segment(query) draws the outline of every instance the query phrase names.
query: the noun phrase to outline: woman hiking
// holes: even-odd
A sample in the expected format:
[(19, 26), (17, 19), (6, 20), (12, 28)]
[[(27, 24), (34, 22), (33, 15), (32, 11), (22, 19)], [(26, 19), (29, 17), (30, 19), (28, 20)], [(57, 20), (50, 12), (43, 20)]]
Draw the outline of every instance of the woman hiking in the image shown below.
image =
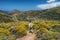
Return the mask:
[(28, 21), (31, 22), (29, 24), (29, 28), (28, 29), (30, 33), (33, 33), (33, 25), (32, 21)]

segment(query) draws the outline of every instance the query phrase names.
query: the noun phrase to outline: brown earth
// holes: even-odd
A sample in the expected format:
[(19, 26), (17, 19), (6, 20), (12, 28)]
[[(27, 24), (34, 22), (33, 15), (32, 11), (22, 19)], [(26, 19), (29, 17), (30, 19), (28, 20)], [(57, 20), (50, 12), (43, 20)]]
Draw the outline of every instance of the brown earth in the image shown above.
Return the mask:
[(35, 40), (35, 34), (33, 33), (29, 33), (29, 31), (27, 31), (27, 35), (21, 38), (17, 38), (16, 40)]

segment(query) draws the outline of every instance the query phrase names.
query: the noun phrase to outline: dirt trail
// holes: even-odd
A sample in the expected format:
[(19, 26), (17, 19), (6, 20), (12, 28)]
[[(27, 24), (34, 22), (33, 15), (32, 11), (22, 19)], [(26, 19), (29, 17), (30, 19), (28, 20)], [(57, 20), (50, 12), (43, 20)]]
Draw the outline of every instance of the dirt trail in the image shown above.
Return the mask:
[(29, 31), (27, 31), (27, 35), (21, 38), (15, 39), (18, 40), (34, 40), (35, 38), (35, 34), (33, 33), (29, 33)]

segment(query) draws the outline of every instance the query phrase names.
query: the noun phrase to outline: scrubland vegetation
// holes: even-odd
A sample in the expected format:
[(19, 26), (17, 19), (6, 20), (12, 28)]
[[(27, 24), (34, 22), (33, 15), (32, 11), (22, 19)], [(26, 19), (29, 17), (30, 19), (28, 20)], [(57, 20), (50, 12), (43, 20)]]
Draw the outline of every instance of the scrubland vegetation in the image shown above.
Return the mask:
[(55, 8), (43, 10), (35, 10), (25, 11), (23, 12), (18, 10), (14, 10), (10, 12), (2, 11), (0, 9), (0, 40), (16, 40), (16, 38), (21, 37), (23, 37), (27, 35), (28, 28), (29, 22), (29, 20), (32, 20), (33, 26), (33, 33), (37, 34), (36, 35), (36, 39), (34, 40), (60, 40), (60, 7), (57, 7)]
[[(41, 40), (39, 39), (44, 40), (60, 40), (60, 22), (58, 21), (44, 20), (38, 20), (37, 22), (33, 21), (32, 20), (33, 24), (34, 32), (36, 35), (36, 40)], [(26, 35), (27, 34), (27, 30), (29, 22), (30, 21), (17, 21), (19, 22), (14, 22), (4, 23), (0, 23), (0, 40), (14, 40), (18, 37), (21, 36), (22, 37)]]

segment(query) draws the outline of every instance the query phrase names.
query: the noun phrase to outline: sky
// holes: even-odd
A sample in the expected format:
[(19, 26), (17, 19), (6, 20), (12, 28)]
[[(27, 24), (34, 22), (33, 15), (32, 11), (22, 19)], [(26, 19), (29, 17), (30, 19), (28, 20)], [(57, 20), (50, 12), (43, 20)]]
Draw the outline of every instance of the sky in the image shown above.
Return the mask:
[(16, 9), (19, 10), (25, 10), (23, 11), (28, 10), (39, 10), (50, 9), (51, 8), (60, 6), (60, 0), (0, 0), (0, 10), (3, 10), (8, 11)]

